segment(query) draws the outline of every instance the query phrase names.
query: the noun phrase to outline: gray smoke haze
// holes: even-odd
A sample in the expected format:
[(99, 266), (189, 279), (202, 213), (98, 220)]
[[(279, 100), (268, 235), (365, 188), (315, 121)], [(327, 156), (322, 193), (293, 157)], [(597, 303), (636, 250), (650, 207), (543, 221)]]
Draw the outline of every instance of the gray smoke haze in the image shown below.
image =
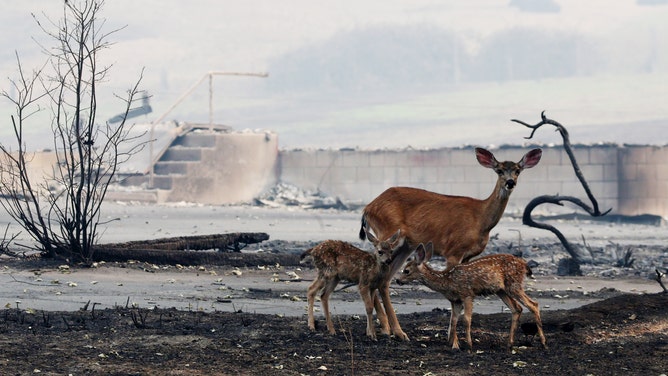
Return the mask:
[[(518, 0), (452, 1), (344, 1), (334, 2), (249, 0), (244, 2), (207, 0), (194, 2), (113, 0), (105, 4), (106, 29), (122, 28), (111, 36), (112, 48), (104, 52), (103, 63), (112, 66), (110, 78), (100, 92), (100, 122), (117, 114), (121, 105), (112, 94), (122, 94), (145, 67), (143, 86), (151, 96), (152, 113), (135, 120), (149, 123), (165, 113), (178, 98), (209, 71), (240, 72), (269, 72), (268, 78), (214, 77), (214, 121), (237, 128), (263, 128), (278, 132), (281, 148), (361, 147), (365, 148), (458, 146), (464, 144), (521, 144), (528, 133), (508, 121), (513, 117), (534, 123), (542, 110), (569, 128), (573, 142), (593, 143), (600, 142), (668, 144), (668, 45), (668, 4), (646, 5), (647, 1), (565, 0), (525, 1)], [(4, 78), (17, 79), (15, 50), (20, 54), (25, 69), (41, 66), (45, 57), (34, 40), (49, 44), (31, 16), (58, 20), (62, 13), (61, 3), (30, 0), (6, 4), (0, 19), (7, 32), (0, 35), (0, 70)], [(164, 118), (170, 121), (208, 122), (209, 90), (204, 83)], [(36, 148), (48, 147), (48, 115), (37, 115), (30, 132)], [(0, 137), (4, 143), (11, 134), (9, 118), (12, 108), (0, 102)], [(536, 142), (561, 142), (552, 131), (536, 135)], [(5, 80), (1, 87), (11, 93)]]

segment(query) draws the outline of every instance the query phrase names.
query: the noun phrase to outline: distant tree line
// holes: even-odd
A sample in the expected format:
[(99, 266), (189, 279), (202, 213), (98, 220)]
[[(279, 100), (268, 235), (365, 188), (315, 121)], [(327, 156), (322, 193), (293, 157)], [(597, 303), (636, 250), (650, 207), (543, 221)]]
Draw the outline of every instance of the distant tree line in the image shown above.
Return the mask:
[[(276, 58), (269, 66), (272, 77), (272, 89), (298, 90), (327, 89), (361, 90), (371, 88), (393, 88), (444, 85), (472, 82), (502, 82), (516, 80), (582, 76), (604, 71), (620, 61), (614, 57), (609, 45), (602, 45), (600, 41), (576, 32), (554, 31), (525, 27), (519, 27), (498, 32), (482, 41), (471, 41), (453, 31), (427, 26), (392, 26), (381, 26), (339, 34), (324, 42), (299, 49)], [(640, 55), (636, 61), (631, 61), (627, 64), (643, 65)], [(631, 70), (642, 71), (641, 67), (627, 67)]]

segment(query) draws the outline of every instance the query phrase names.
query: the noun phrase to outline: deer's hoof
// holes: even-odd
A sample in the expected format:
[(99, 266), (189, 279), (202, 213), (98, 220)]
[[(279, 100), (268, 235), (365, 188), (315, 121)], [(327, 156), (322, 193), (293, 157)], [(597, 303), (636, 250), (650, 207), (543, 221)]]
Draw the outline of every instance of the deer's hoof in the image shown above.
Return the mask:
[(407, 334), (403, 332), (398, 332), (400, 333), (395, 333), (394, 335), (401, 340), (409, 342), (410, 340)]

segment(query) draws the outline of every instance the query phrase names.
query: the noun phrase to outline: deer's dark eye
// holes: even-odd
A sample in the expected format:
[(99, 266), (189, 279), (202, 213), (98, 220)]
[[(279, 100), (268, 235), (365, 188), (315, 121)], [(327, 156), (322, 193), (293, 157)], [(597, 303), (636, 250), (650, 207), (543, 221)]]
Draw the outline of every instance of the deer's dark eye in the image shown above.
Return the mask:
[(405, 269), (403, 270), (403, 274), (409, 274), (409, 270)]

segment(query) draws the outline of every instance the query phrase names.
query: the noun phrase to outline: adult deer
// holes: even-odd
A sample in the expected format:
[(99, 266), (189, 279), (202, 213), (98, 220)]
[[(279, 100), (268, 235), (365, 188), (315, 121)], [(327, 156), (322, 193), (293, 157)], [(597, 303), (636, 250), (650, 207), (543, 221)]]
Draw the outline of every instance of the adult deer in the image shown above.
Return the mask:
[(483, 252), (489, 239), (489, 232), (499, 221), (506, 207), (510, 194), (516, 186), (519, 174), (525, 169), (534, 167), (540, 160), (542, 153), (541, 149), (534, 149), (525, 154), (519, 162), (506, 161), (498, 162), (492, 153), (482, 148), (476, 148), (475, 152), (478, 162), (484, 167), (491, 168), (497, 173), (498, 177), (494, 190), (487, 199), (482, 200), (469, 197), (446, 195), (410, 187), (392, 187), (382, 193), (365, 207), (361, 220), (360, 239), (364, 240), (368, 231), (372, 230), (378, 239), (384, 239), (398, 230), (408, 239), (398, 252), (409, 254), (421, 243), (434, 242), (434, 253), (445, 257), (449, 269)]
[(512, 312), (512, 318), (508, 346), (512, 347), (522, 310), (520, 303), (526, 307), (534, 314), (537, 331), (543, 347), (547, 349), (546, 340), (543, 332), (538, 303), (530, 298), (525, 292), (523, 286), (525, 276), (531, 276), (531, 270), (523, 259), (507, 254), (499, 254), (483, 256), (464, 264), (454, 266), (450, 271), (436, 271), (424, 262), (431, 257), (432, 244), (428, 243), (426, 247), (420, 242), (416, 250), (416, 258), (408, 263), (399, 279), (400, 282), (418, 281), (435, 291), (440, 292), (451, 304), (451, 316), (448, 334), (448, 340), (453, 349), (459, 349), (459, 345), (456, 328), (459, 316), (464, 312), (464, 320), (466, 328), (466, 340), (469, 352), (472, 350), (471, 325), (474, 297), (496, 294)]
[[(398, 232), (386, 241), (379, 241), (369, 234), (370, 239), (376, 247), (376, 252), (368, 252), (361, 250), (346, 242), (335, 240), (327, 240), (304, 252), (301, 257), (302, 262), (311, 257), (317, 270), (317, 277), (307, 290), (308, 310), (308, 328), (315, 331), (315, 321), (313, 312), (316, 293), (321, 292), (321, 303), (324, 312), (329, 333), (336, 334), (329, 310), (329, 297), (341, 280), (356, 283), (364, 303), (367, 317), (367, 326), (366, 333), (369, 338), (376, 339), (373, 317), (374, 307), (381, 326), (381, 333), (389, 335), (391, 330), (394, 335), (404, 340), (408, 340), (408, 336), (401, 330), (389, 298), (389, 286), (391, 278), (403, 264), (405, 259), (391, 258), (395, 251), (403, 245), (404, 238)], [(383, 299), (383, 305), (381, 305), (376, 291), (380, 291)]]

